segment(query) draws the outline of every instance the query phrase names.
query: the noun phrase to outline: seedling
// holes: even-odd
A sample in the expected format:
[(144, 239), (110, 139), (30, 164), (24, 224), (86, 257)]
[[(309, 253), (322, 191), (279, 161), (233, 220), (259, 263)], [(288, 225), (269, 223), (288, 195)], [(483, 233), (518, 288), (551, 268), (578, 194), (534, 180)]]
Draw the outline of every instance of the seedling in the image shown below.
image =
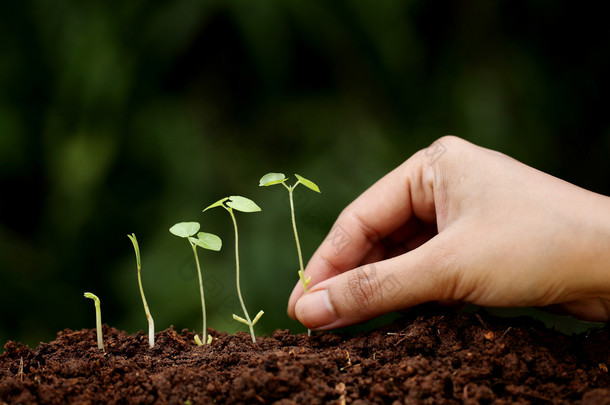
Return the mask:
[(133, 244), (136, 257), (138, 281), (142, 300), (145, 312), (149, 327), (149, 344), (150, 348), (154, 348), (154, 321), (150, 313), (145, 296), (143, 289), (141, 278), (141, 263), (139, 247), (136, 236), (132, 233), (131, 235), (127, 235)]
[[(203, 319), (203, 339), (200, 339), (198, 335), (195, 335), (195, 341), (200, 346), (209, 342), (207, 338), (207, 324), (205, 302), (202, 275), (196, 248), (198, 246), (209, 250), (218, 251), (222, 248), (222, 242), (220, 238), (214, 234), (203, 232), (198, 232), (200, 228), (200, 224), (196, 222), (182, 222), (176, 224), (169, 229), (171, 233), (179, 237), (187, 239), (192, 248), (198, 273), (202, 309)], [(198, 236), (194, 237), (195, 233)]]
[[(291, 212), (292, 225), (297, 249), (299, 264), (298, 274), (302, 284), (304, 292), (307, 292), (307, 287), (311, 281), (311, 277), (304, 278), (304, 267), (299, 239), (296, 222), (294, 204), (293, 191), (299, 184), (303, 184), (306, 187), (318, 193), (320, 193), (319, 187), (311, 181), (297, 174), (295, 174), (297, 181), (293, 186), (286, 185), (286, 181), (288, 180), (283, 173), (268, 173), (261, 178), (259, 182), (259, 186), (263, 186), (265, 187), (277, 184), (281, 184), (288, 190)], [(312, 333), (308, 328), (308, 336)]]
[(95, 295), (89, 292), (85, 292), (83, 297), (89, 298), (94, 300), (96, 315), (96, 320), (97, 340), (98, 348), (103, 351), (105, 351), (103, 340), (102, 328), (101, 311), (101, 306), (99, 298)]
[(304, 273), (304, 268), (302, 255), (297, 228), (295, 214), (293, 192), (296, 187), (300, 184), (302, 184), (306, 187), (318, 193), (320, 193), (319, 187), (311, 181), (297, 174), (295, 174), (297, 181), (293, 186), (286, 185), (286, 181), (288, 180), (283, 173), (268, 173), (260, 179), (259, 186), (265, 186), (265, 187), (277, 184), (281, 184), (289, 191), (289, 197), (293, 230), (297, 249), (299, 264), (299, 268), (298, 273), (305, 293), (307, 291), (307, 287), (311, 280), (311, 277), (305, 278)]
[(245, 318), (245, 319), (233, 313), (233, 319), (244, 324), (248, 325), (253, 343), (256, 342), (253, 326), (260, 320), (265, 311), (260, 310), (252, 321), (250, 318), (243, 299), (240, 286), (240, 271), (239, 256), (238, 233), (238, 228), (235, 216), (233, 210), (249, 213), (250, 212), (257, 212), (261, 210), (259, 206), (251, 200), (247, 198), (239, 196), (229, 196), (231, 197), (226, 197), (212, 204), (203, 210), (204, 212), (211, 208), (221, 206), (229, 212), (234, 226), (235, 238), (236, 281), (236, 284), (238, 296)]

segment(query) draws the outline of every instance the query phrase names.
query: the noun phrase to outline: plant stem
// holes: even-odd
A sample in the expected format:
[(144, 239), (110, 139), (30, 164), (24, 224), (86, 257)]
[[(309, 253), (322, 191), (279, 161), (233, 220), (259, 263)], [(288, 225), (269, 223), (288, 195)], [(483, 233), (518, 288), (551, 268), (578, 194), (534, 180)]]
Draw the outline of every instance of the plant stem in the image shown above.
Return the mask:
[(289, 196), (291, 212), (293, 230), (298, 254), (299, 264), (299, 270), (300, 270), (299, 274), (303, 287), (305, 293), (307, 291), (303, 273), (304, 269), (303, 261), (302, 256), (298, 234), (297, 229), (296, 222), (294, 205), (293, 196), (293, 192), (294, 188), (288, 188), (289, 192)]
[(103, 338), (101, 312), (101, 304), (99, 299), (95, 301), (96, 317), (96, 322), (97, 338), (98, 348), (103, 351), (105, 351), (105, 350), (103, 342)]
[(236, 284), (238, 295), (239, 300), (246, 319), (248, 323), (252, 340), (255, 344), (256, 340), (253, 328), (253, 325), (248, 313), (241, 293), (240, 284), (240, 268), (239, 261), (238, 238), (238, 228), (235, 216), (232, 208), (226, 208), (231, 216), (233, 222), (235, 233), (235, 247), (236, 269)]
[[(307, 286), (304, 274), (304, 268), (301, 249), (297, 230), (295, 213), (294, 204), (293, 193), (294, 189), (299, 183), (297, 182), (293, 187), (289, 187), (284, 184), (287, 188), (289, 192), (289, 196), (291, 212), (292, 223), (296, 245), (298, 254), (299, 264), (299, 271), (298, 273), (303, 287), (304, 293), (307, 292)], [(311, 330), (307, 329), (308, 336), (311, 336)]]
[(154, 348), (154, 321), (150, 313), (144, 293), (141, 278), (141, 266), (138, 266), (137, 269), (139, 286), (143, 303), (145, 312), (149, 327), (149, 344), (150, 348)]
[(96, 315), (96, 323), (97, 339), (98, 349), (99, 349), (105, 352), (103, 341), (102, 321), (101, 318), (101, 304), (99, 299), (96, 295), (89, 292), (85, 292), (84, 297), (94, 300), (95, 309)]
[(200, 292), (202, 308), (203, 320), (203, 332), (202, 337), (203, 335), (202, 343), (207, 345), (207, 327), (206, 312), (204, 294), (203, 286), (202, 277), (198, 256), (196, 250), (196, 245), (191, 243), (192, 248), (194, 253), (198, 273)]

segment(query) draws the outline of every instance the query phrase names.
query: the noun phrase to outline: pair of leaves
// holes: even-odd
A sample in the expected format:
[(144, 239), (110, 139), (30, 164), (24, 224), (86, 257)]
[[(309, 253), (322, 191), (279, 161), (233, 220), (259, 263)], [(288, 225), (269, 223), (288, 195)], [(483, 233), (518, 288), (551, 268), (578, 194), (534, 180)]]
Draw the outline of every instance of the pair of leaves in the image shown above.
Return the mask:
[[(186, 238), (193, 244), (209, 250), (219, 251), (222, 246), (222, 242), (220, 238), (214, 234), (203, 232), (198, 232), (200, 228), (200, 224), (197, 222), (182, 222), (176, 224), (169, 229), (170, 232), (175, 235), (182, 238)], [(196, 233), (197, 237), (193, 237)]]
[(230, 196), (222, 199), (212, 204), (204, 209), (203, 212), (207, 211), (208, 209), (213, 208), (218, 206), (222, 206), (226, 209), (234, 209), (241, 212), (256, 212), (261, 211), (260, 207), (250, 199), (240, 196)]
[[(199, 346), (203, 346), (203, 344), (201, 340), (197, 334), (195, 334), (194, 339), (197, 345)], [(208, 335), (207, 338), (207, 342), (206, 342), (208, 345), (212, 343), (213, 339), (214, 339), (212, 335)]]
[[(284, 183), (288, 180), (283, 173), (268, 173), (261, 178), (259, 182), (259, 186), (263, 186), (265, 187), (277, 184)], [(316, 192), (320, 193), (319, 187), (313, 182), (297, 174), (295, 175), (298, 181), (292, 188), (296, 187), (299, 183), (312, 190)]]
[[(252, 321), (252, 326), (254, 326), (260, 319), (264, 313), (263, 309), (262, 311), (261, 309)], [(233, 314), (233, 319), (239, 322), (243, 323), (247, 325), (250, 325), (247, 320), (235, 314)]]

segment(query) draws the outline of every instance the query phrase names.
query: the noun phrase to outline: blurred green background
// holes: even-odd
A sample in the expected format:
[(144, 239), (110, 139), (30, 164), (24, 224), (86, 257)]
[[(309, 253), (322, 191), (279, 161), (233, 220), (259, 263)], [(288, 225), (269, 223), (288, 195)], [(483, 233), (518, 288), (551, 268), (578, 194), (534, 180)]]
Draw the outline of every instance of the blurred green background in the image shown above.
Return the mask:
[(94, 327), (93, 303), (83, 298), (84, 290), (100, 295), (104, 322), (131, 332), (147, 328), (139, 295), (132, 247), (126, 235), (134, 231), (139, 238), (143, 261), (143, 283), (158, 331), (170, 326), (200, 330), (201, 319), (194, 261), (188, 243), (169, 234), (168, 227), (179, 221), (200, 221), (204, 230), (220, 235), (226, 245), (220, 253), (201, 251), (211, 327), (232, 332), (245, 329), (229, 318), (232, 311), (240, 314), (235, 295), (232, 230), (229, 216), (220, 209), (202, 214), (203, 207), (229, 194), (240, 194), (255, 200), (264, 210), (256, 214), (238, 214), (243, 275), (242, 287), (250, 313), (266, 310), (256, 332), (265, 334), (277, 328), (304, 329), (285, 316), (286, 301), (296, 281), (298, 264), (292, 238), (286, 194), (281, 188), (260, 189), (257, 180), (268, 171), (300, 174), (317, 182), (323, 194), (297, 192), (297, 217), (306, 258), (324, 238), (340, 210), (382, 175), (443, 134), (453, 134), (504, 152), (542, 170), (601, 193), (610, 194), (610, 120), (608, 110), (610, 32), (606, 16), (595, 3), (580, 5), (566, 1), (317, 1), (313, 0), (141, 1), (9, 1), (0, 2), (0, 343), (12, 338), (31, 344), (51, 340), (59, 329)]

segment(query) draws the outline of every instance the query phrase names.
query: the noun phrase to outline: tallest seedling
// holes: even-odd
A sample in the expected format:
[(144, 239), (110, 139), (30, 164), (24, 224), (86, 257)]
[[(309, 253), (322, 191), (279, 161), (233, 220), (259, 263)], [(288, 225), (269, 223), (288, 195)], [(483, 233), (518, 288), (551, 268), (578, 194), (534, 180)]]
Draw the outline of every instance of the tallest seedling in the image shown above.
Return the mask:
[[(297, 174), (295, 174), (297, 181), (294, 185), (290, 186), (286, 185), (287, 179), (283, 173), (268, 173), (260, 179), (259, 186), (263, 186), (265, 187), (277, 184), (281, 184), (289, 191), (289, 197), (293, 230), (298, 254), (299, 264), (298, 274), (305, 292), (307, 292), (307, 287), (311, 280), (311, 277), (304, 278), (304, 267), (301, 249), (297, 230), (295, 214), (293, 193), (295, 188), (300, 184), (302, 184), (306, 187), (318, 193), (320, 193), (319, 187), (311, 181)], [(308, 336), (312, 331), (308, 329)]]
[(235, 248), (236, 270), (236, 284), (238, 296), (242, 309), (244, 313), (245, 319), (233, 313), (233, 319), (244, 324), (248, 325), (253, 343), (255, 343), (256, 339), (253, 328), (264, 313), (264, 311), (260, 310), (252, 321), (246, 308), (242, 295), (240, 285), (240, 267), (239, 258), (238, 235), (238, 229), (236, 219), (233, 210), (249, 213), (250, 212), (257, 212), (261, 211), (260, 207), (250, 199), (239, 196), (229, 196), (231, 197), (226, 197), (212, 204), (203, 210), (204, 212), (211, 208), (221, 206), (229, 212), (234, 226), (235, 236)]
[(260, 179), (259, 186), (265, 186), (265, 187), (277, 184), (281, 184), (289, 191), (289, 197), (293, 230), (298, 254), (299, 264), (299, 268), (298, 273), (305, 293), (307, 290), (307, 286), (311, 280), (310, 276), (306, 279), (304, 275), (304, 268), (302, 254), (297, 230), (294, 205), (293, 191), (299, 184), (303, 184), (306, 187), (318, 193), (321, 193), (319, 187), (311, 181), (297, 174), (295, 174), (297, 181), (294, 185), (290, 186), (286, 185), (286, 181), (288, 180), (283, 173), (268, 173)]

